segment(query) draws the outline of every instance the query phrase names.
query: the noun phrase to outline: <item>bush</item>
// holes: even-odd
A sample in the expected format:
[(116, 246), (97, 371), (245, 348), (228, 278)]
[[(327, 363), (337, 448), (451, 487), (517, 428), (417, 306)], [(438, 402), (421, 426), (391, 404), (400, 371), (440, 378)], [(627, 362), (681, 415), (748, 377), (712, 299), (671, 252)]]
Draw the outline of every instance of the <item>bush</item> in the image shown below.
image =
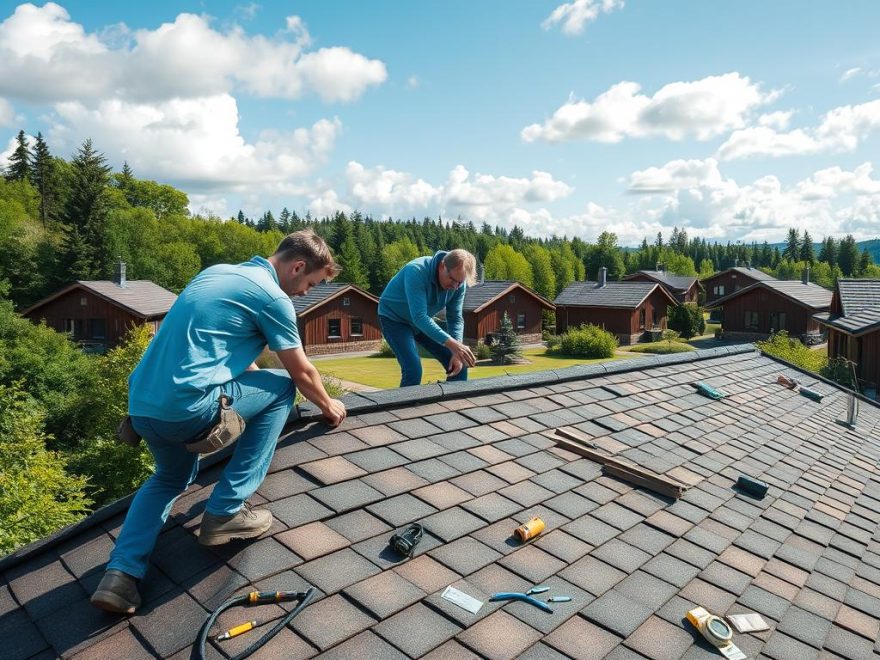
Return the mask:
[(694, 303), (686, 303), (682, 305), (673, 306), (669, 312), (668, 327), (673, 330), (677, 331), (684, 339), (689, 339), (703, 334), (705, 330), (705, 322), (703, 309)]
[(852, 362), (843, 357), (839, 356), (827, 361), (826, 365), (820, 371), (821, 375), (849, 389), (857, 389), (857, 383), (853, 371)]
[(786, 331), (781, 331), (771, 335), (768, 340), (756, 342), (756, 346), (762, 351), (768, 354), (790, 363), (802, 369), (818, 373), (826, 366), (827, 358), (823, 351), (812, 350), (796, 339), (791, 339)]
[(475, 357), (479, 360), (489, 359), (491, 356), (491, 348), (483, 342), (481, 341), (477, 343), (477, 344), (474, 350)]
[(633, 345), (629, 350), (636, 353), (664, 354), (688, 352), (696, 350), (694, 347), (686, 343), (678, 342), (673, 342), (660, 341), (652, 343)]
[(560, 337), (557, 335), (549, 334), (544, 340), (546, 344), (548, 351), (552, 352), (557, 349), (560, 343)]
[(373, 354), (373, 357), (381, 357), (385, 358), (390, 357), (396, 357), (392, 349), (386, 340), (382, 338), (377, 352)]
[(572, 329), (560, 336), (558, 346), (554, 351), (562, 355), (597, 359), (612, 357), (619, 343), (617, 337), (611, 333), (595, 325), (585, 324), (578, 328)]
[(522, 357), (522, 351), (519, 340), (509, 316), (505, 311), (499, 330), (495, 335), (495, 340), (490, 350), (493, 360), (500, 365), (511, 363)]

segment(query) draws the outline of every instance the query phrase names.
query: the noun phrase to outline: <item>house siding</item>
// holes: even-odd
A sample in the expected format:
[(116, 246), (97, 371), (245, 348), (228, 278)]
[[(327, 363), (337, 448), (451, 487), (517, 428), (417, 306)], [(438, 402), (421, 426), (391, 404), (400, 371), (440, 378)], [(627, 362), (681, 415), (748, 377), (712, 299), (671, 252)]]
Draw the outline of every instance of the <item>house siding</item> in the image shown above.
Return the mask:
[[(623, 346), (636, 343), (642, 339), (645, 331), (651, 328), (652, 312), (656, 325), (665, 329), (667, 325), (667, 314), (668, 298), (658, 289), (653, 292), (635, 309), (626, 309), (603, 307), (557, 306), (557, 332), (561, 334), (582, 324), (591, 324), (596, 325), (616, 335)], [(640, 326), (640, 313), (645, 309), (645, 327)]]
[[(793, 338), (801, 338), (804, 334), (821, 332), (822, 326), (811, 316), (823, 309), (806, 308), (767, 288), (758, 287), (754, 290), (740, 295), (723, 304), (722, 327), (726, 337), (760, 338), (769, 336), (772, 331), (786, 330)], [(785, 327), (771, 327), (771, 313), (785, 313)], [(747, 328), (745, 322), (746, 311), (758, 313), (757, 329)]]
[(697, 281), (686, 291), (682, 294), (677, 291), (670, 288), (658, 281), (641, 273), (636, 273), (626, 278), (629, 281), (643, 282), (660, 284), (667, 292), (670, 296), (680, 303), (698, 303), (699, 287)]
[[(540, 341), (542, 314), (544, 307), (538, 300), (524, 291), (515, 289), (511, 292), (507, 293), (478, 312), (464, 312), (464, 341), (472, 345), (481, 340), (485, 340), (487, 335), (496, 333), (499, 329), (505, 312), (507, 312), (521, 341), (529, 343)], [(525, 313), (526, 327), (522, 329), (516, 328), (518, 313)], [(515, 302), (510, 301), (512, 294)]]
[[(378, 320), (377, 303), (351, 288), (326, 303), (317, 305), (311, 310), (307, 310), (298, 315), (298, 325), (305, 352), (309, 355), (366, 350), (373, 350), (377, 348), (382, 337)], [(339, 320), (340, 338), (329, 337), (329, 323), (330, 319)], [(362, 318), (362, 335), (352, 335), (352, 319)], [(346, 298), (350, 301), (350, 305), (343, 305)]]
[[(710, 303), (734, 292), (747, 287), (755, 283), (759, 280), (739, 272), (724, 272), (706, 279), (702, 282), (705, 292), (705, 303)], [(719, 286), (724, 286), (724, 293), (717, 294), (713, 293), (714, 288)]]

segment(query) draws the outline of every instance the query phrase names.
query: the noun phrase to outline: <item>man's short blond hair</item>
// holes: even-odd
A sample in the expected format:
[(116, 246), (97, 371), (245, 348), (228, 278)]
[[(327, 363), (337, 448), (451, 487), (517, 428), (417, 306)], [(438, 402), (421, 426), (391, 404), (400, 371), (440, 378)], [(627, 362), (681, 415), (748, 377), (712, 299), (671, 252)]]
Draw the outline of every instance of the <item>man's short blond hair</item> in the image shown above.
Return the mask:
[(324, 269), (327, 274), (327, 279), (331, 280), (341, 272), (342, 268), (335, 262), (331, 251), (326, 242), (311, 229), (304, 229), (288, 235), (282, 240), (275, 252), (274, 256), (280, 260), (286, 262), (297, 260), (305, 260), (307, 272), (311, 273), (317, 270)]
[(444, 264), (448, 272), (462, 264), (464, 269), (465, 281), (468, 286), (473, 286), (476, 282), (476, 260), (473, 254), (463, 249), (453, 249), (447, 253), (443, 260)]

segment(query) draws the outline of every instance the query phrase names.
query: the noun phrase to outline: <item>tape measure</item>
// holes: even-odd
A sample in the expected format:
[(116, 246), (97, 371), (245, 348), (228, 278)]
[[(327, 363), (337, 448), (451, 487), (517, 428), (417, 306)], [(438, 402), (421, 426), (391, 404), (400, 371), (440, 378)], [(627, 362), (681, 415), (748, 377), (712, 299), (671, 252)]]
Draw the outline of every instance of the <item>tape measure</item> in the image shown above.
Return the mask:
[(719, 650), (728, 660), (746, 660), (747, 656), (732, 642), (733, 630), (721, 617), (712, 614), (702, 607), (697, 607), (687, 612), (687, 618), (694, 627), (698, 629), (705, 639)]

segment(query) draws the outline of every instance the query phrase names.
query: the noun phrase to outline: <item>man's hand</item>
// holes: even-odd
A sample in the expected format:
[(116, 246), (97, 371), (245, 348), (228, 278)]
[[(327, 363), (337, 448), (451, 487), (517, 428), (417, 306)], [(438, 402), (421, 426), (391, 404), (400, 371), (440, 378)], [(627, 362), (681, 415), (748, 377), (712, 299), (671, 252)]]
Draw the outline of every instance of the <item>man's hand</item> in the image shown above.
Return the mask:
[(471, 367), (475, 366), (476, 359), (470, 348), (464, 344), (451, 337), (445, 342), (445, 346), (451, 351), (453, 360), (458, 360), (465, 366)]
[(331, 427), (339, 426), (346, 417), (346, 409), (344, 404), (338, 399), (331, 399), (328, 406), (321, 411)]
[(455, 357), (450, 360), (449, 367), (446, 373), (448, 377), (453, 377), (458, 375), (464, 367), (464, 365), (462, 361)]

